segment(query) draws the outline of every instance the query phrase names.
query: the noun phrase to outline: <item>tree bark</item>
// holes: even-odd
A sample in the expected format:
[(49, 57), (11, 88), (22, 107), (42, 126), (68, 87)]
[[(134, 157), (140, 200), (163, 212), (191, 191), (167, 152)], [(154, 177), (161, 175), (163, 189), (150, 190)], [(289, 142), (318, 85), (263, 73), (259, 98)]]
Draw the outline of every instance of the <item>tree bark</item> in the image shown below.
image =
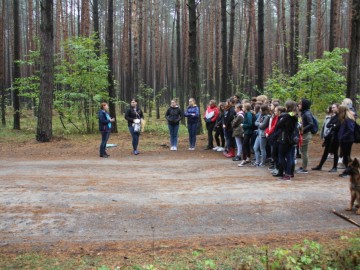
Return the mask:
[(93, 0), (92, 10), (93, 18), (93, 25), (94, 31), (95, 45), (96, 55), (99, 56), (100, 56), (100, 34), (99, 15), (99, 5), (98, 0)]
[(6, 125), (5, 104), (5, 56), (4, 31), (5, 27), (4, 29), (5, 7), (5, 0), (2, 0), (2, 7), (0, 19), (0, 84), (1, 104), (1, 122), (3, 127), (7, 126)]
[[(111, 117), (116, 118), (116, 109), (115, 105), (116, 95), (114, 85), (114, 78), (113, 74), (114, 74), (113, 68), (114, 70), (113, 59), (113, 21), (114, 13), (113, 4), (114, 4), (113, 0), (109, 0), (108, 3), (108, 16), (107, 20), (106, 43), (106, 47), (108, 58), (108, 69), (109, 67), (108, 75), (108, 79), (109, 87), (108, 85), (109, 101), (109, 112)], [(118, 132), (117, 128), (117, 124), (115, 120), (112, 125), (112, 132), (116, 133)]]
[(356, 100), (359, 93), (359, 89), (360, 85), (359, 78), (360, 41), (360, 0), (352, 0), (352, 10), (351, 33), (351, 42), (350, 47), (348, 68), (347, 81), (347, 89), (346, 96), (352, 99), (352, 100)]
[(233, 91), (232, 87), (233, 83), (233, 54), (234, 48), (235, 28), (235, 9), (236, 7), (235, 0), (231, 0), (230, 22), (229, 39), (228, 58), (228, 62), (227, 60), (228, 67), (227, 71), (228, 75), (227, 79), (228, 83), (227, 92), (227, 96), (231, 96)]
[[(20, 34), (21, 36), (20, 29), (20, 21), (19, 0), (14, 0), (13, 4), (13, 8), (14, 38), (14, 75), (13, 77), (15, 82), (16, 79), (21, 77), (20, 70), (20, 64), (15, 62), (20, 59)], [(13, 124), (13, 128), (17, 130), (20, 130), (20, 104), (19, 93), (18, 89), (15, 88), (13, 91), (13, 105), (14, 113), (13, 117), (14, 121)]]
[(264, 87), (264, 1), (262, 0), (258, 0), (258, 59), (257, 63), (258, 68), (257, 73), (257, 94), (259, 94), (263, 93)]
[(289, 68), (289, 58), (288, 49), (287, 38), (287, 34), (286, 30), (287, 28), (286, 19), (286, 15), (285, 0), (282, 0), (282, 26), (283, 32), (282, 30), (283, 36), (283, 41), (284, 59), (284, 68), (285, 72), (288, 72)]
[(306, 34), (305, 51), (305, 58), (306, 56), (309, 60), (310, 55), (310, 51), (311, 33), (311, 25), (312, 7), (312, 0), (307, 0), (307, 5), (306, 22)]
[(228, 59), (227, 54), (228, 50), (227, 45), (227, 21), (226, 4), (226, 0), (221, 0), (221, 47), (222, 53), (221, 74), (221, 89), (220, 96), (221, 100), (225, 100), (228, 96), (227, 90), (228, 82), (228, 74), (227, 70), (228, 66), (227, 63)]
[(331, 0), (330, 13), (330, 21), (329, 40), (329, 51), (333, 51), (333, 50), (337, 45), (337, 41), (338, 35), (337, 31), (338, 27), (338, 10), (339, 0)]
[(81, 24), (80, 34), (81, 36), (88, 37), (90, 34), (90, 23), (89, 4), (89, 0), (82, 0), (81, 5)]
[(323, 0), (317, 0), (317, 10), (316, 14), (317, 20), (317, 28), (316, 47), (316, 58), (321, 58), (323, 53), (323, 17), (322, 6)]
[(41, 9), (40, 41), (40, 86), (39, 109), (37, 126), (36, 137), (37, 141), (44, 142), (49, 142), (52, 138), (52, 119), (53, 97), (54, 64), (53, 60), (54, 54), (53, 48), (54, 44), (53, 8), (53, 1), (40, 1)]

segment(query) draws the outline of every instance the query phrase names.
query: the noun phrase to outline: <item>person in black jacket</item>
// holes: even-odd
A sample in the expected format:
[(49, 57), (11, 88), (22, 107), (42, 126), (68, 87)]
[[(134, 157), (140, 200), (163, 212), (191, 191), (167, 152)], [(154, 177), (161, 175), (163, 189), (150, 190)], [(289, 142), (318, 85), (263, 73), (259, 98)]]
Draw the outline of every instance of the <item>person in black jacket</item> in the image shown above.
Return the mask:
[(109, 108), (108, 104), (104, 102), (105, 103), (101, 103), (100, 109), (98, 113), (99, 123), (99, 129), (101, 133), (101, 141), (100, 148), (99, 153), (100, 151), (100, 157), (107, 158), (110, 156), (106, 153), (106, 145), (110, 135), (111, 129), (111, 123), (115, 121), (115, 119), (110, 117), (109, 113), (108, 112)]
[(278, 139), (279, 147), (279, 161), (282, 165), (284, 172), (283, 177), (279, 180), (285, 180), (290, 181), (293, 174), (293, 168), (294, 164), (295, 150), (296, 146), (291, 143), (290, 139), (292, 132), (293, 134), (294, 129), (298, 128), (297, 103), (290, 100), (285, 103), (286, 110), (286, 114), (282, 114), (279, 119), (276, 125), (276, 129), (282, 130), (280, 135)]
[(182, 119), (183, 115), (183, 114), (176, 101), (175, 100), (171, 100), (171, 104), (167, 111), (166, 112), (165, 117), (168, 122), (168, 126), (170, 135), (170, 142), (171, 146), (170, 150), (175, 151), (177, 150), (178, 140), (178, 133), (180, 125), (180, 120)]
[(139, 141), (140, 131), (141, 130), (138, 131), (135, 127), (136, 124), (140, 123), (142, 119), (144, 119), (143, 113), (141, 109), (139, 108), (137, 99), (133, 98), (131, 101), (129, 108), (126, 110), (125, 114), (125, 118), (128, 122), (128, 128), (132, 137), (133, 154), (138, 156), (139, 152), (137, 149)]
[(331, 107), (333, 115), (332, 116), (329, 121), (326, 125), (326, 131), (324, 135), (324, 151), (321, 159), (319, 165), (311, 169), (314, 170), (321, 170), (323, 165), (325, 162), (330, 152), (334, 154), (334, 158), (333, 165), (332, 169), (328, 172), (337, 172), (337, 168), (339, 156), (338, 153), (339, 146), (338, 133), (340, 126), (340, 122), (338, 116), (338, 110), (339, 104), (333, 104)]

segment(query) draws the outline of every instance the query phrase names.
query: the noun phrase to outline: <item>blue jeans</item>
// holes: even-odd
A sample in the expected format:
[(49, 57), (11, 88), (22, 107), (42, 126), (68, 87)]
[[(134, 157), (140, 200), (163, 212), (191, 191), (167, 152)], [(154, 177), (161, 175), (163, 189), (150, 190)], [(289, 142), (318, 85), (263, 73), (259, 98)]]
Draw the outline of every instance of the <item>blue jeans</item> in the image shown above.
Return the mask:
[(100, 153), (100, 156), (104, 156), (106, 153), (106, 145), (110, 135), (110, 131), (106, 132), (101, 132), (101, 138), (100, 151), (99, 149)]
[[(256, 163), (259, 164), (265, 165), (266, 159), (267, 158), (266, 147), (267, 139), (260, 136), (257, 136), (255, 141), (254, 148)], [(261, 161), (260, 158), (260, 154), (261, 156)]]
[(281, 144), (280, 142), (279, 147), (279, 163), (282, 164), (284, 171), (285, 174), (287, 175), (291, 175), (292, 173), (292, 167), (294, 164), (295, 146), (294, 146), (287, 144)]
[(132, 126), (128, 127), (132, 137), (132, 142), (133, 150), (137, 150), (137, 148), (138, 146), (140, 133), (134, 132), (134, 128), (135, 127)]
[(192, 124), (188, 124), (189, 140), (189, 144), (190, 146), (188, 147), (192, 148), (195, 148), (196, 142), (196, 136), (198, 123), (190, 123)]
[(179, 124), (175, 125), (173, 125), (169, 124), (168, 126), (170, 134), (170, 143), (173, 148), (173, 146), (177, 147), (178, 141), (178, 133), (180, 125)]

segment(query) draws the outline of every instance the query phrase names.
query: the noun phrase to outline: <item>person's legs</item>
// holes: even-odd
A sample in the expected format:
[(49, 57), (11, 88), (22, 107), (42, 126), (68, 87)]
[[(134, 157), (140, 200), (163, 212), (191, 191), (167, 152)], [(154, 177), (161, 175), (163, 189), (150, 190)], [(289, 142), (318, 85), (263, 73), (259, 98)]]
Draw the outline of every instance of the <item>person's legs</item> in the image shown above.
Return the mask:
[(101, 138), (100, 150), (99, 148), (100, 155), (101, 157), (105, 155), (106, 155), (106, 145), (110, 135), (110, 132), (101, 132), (101, 136), (102, 140)]
[(261, 137), (263, 138), (260, 138), (260, 143), (261, 159), (261, 164), (264, 165), (265, 165), (267, 157), (267, 148), (266, 150), (267, 144), (267, 139), (265, 137)]
[(302, 160), (302, 168), (305, 170), (307, 170), (309, 156), (308, 151), (308, 149), (312, 136), (311, 132), (309, 132), (303, 135), (303, 139), (301, 148)]
[(331, 146), (330, 143), (331, 145), (331, 140), (329, 139), (325, 139), (324, 151), (322, 157), (318, 166), (317, 166), (320, 170), (327, 159), (329, 152), (329, 150)]
[(354, 143), (350, 142), (344, 142), (343, 144), (342, 142), (343, 158), (343, 163), (346, 169), (348, 166), (349, 161), (350, 163), (351, 158), (351, 154), (352, 144)]
[(136, 150), (137, 150), (139, 139), (139, 133), (135, 132), (134, 131), (134, 127), (130, 126), (129, 129), (130, 132), (132, 137), (132, 144), (134, 152)]
[(216, 129), (215, 136), (215, 140), (218, 147), (220, 147), (220, 130), (223, 129), (219, 127)]
[(258, 165), (260, 164), (260, 141), (261, 139), (258, 135), (255, 140), (255, 142), (253, 146), (254, 151), (255, 155), (255, 164)]
[(240, 136), (236, 136), (235, 138), (237, 149), (237, 155), (235, 156), (240, 157), (241, 157), (242, 151), (242, 138)]
[(170, 135), (170, 144), (172, 148), (174, 145), (174, 125), (169, 124), (168, 126)]
[(174, 145), (177, 149), (178, 143), (178, 133), (180, 125), (174, 125), (173, 130), (174, 128), (173, 133), (173, 144), (174, 142), (173, 147)]
[(243, 160), (250, 159), (250, 141), (251, 135), (244, 135), (243, 146)]
[(197, 123), (193, 123), (195, 124), (190, 124), (189, 126), (190, 132), (189, 130), (190, 136), (190, 148), (195, 148), (196, 144), (196, 135), (197, 127)]
[(335, 168), (336, 169), (338, 164), (339, 156), (338, 151), (339, 153), (339, 142), (338, 140), (334, 140), (332, 143), (332, 151), (334, 155), (333, 168)]
[(213, 144), (213, 130), (215, 123), (213, 122), (209, 122), (211, 123), (206, 123), (206, 126), (208, 134), (208, 146), (207, 146), (209, 149), (214, 147)]

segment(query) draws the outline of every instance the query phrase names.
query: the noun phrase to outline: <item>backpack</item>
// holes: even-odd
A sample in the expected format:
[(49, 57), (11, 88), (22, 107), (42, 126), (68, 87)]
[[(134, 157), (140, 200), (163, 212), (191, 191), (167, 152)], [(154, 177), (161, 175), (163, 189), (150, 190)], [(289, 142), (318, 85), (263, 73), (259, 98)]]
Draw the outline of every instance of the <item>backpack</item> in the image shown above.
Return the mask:
[(354, 133), (354, 143), (360, 143), (360, 126), (359, 124), (355, 122)]
[(319, 129), (319, 125), (318, 121), (311, 112), (311, 116), (313, 121), (313, 125), (310, 131), (311, 131), (312, 134), (316, 134), (317, 133)]

